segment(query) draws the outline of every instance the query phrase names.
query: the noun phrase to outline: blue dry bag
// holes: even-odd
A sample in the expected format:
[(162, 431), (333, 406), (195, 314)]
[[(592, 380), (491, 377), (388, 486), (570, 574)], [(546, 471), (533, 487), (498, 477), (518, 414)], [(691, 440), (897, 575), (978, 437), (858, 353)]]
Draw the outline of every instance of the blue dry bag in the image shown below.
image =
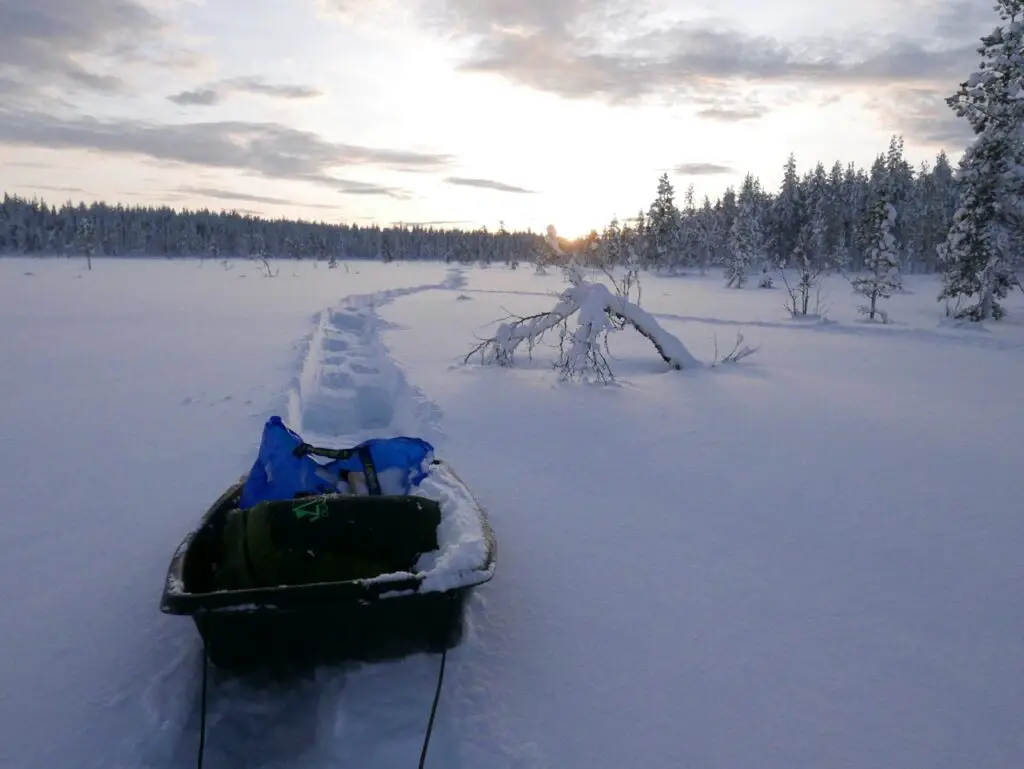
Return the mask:
[[(370, 494), (406, 495), (427, 477), (433, 456), (433, 445), (421, 439), (403, 436), (368, 440), (350, 449), (321, 449), (307, 445), (300, 435), (288, 428), (278, 416), (273, 416), (265, 424), (258, 455), (243, 486), (239, 507), (246, 509), (262, 501), (292, 499), (301, 494), (317, 494), (333, 492), (346, 472), (365, 472)], [(327, 457), (332, 461), (320, 464), (312, 455)]]

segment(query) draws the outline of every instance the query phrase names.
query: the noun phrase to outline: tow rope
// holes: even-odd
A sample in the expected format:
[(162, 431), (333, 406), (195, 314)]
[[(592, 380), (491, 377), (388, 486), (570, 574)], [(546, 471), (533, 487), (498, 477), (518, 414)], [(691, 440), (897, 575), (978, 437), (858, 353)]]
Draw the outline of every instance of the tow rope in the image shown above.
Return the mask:
[[(203, 769), (204, 765), (207, 710), (208, 673), (209, 661), (206, 642), (204, 638), (203, 645), (202, 676), (200, 718), (200, 732), (197, 756), (197, 769)], [(447, 647), (442, 650), (436, 687), (417, 769), (424, 769), (431, 735), (442, 689), (447, 655)]]

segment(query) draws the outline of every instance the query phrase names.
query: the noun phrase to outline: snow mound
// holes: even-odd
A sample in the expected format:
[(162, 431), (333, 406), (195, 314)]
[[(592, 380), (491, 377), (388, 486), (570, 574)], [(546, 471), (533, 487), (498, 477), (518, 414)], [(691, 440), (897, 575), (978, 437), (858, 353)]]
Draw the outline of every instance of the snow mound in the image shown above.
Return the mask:
[(479, 505), (466, 486), (462, 484), (447, 465), (438, 465), (415, 493), (438, 500), (442, 511), (442, 519), (438, 529), (439, 548), (437, 552), (424, 554), (416, 567), (427, 574), (420, 592), (441, 591), (484, 581), (493, 573), (493, 566), (484, 572), (478, 567), (487, 560), (488, 539), (479, 510)]

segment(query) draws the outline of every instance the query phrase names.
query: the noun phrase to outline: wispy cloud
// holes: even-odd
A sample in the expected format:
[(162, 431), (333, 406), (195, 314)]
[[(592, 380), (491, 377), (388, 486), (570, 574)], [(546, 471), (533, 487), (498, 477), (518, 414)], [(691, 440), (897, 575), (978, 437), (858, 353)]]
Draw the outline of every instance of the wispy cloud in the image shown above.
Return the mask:
[(320, 204), (304, 202), (298, 203), (292, 199), (260, 195), (208, 187), (186, 185), (178, 188), (177, 192), (186, 195), (225, 200), (231, 200), (260, 203), (272, 205), (320, 209), (337, 210), (337, 206), (326, 204)]
[(139, 0), (32, 0), (26, 3), (15, 0), (0, 0), (0, 78), (14, 79), (29, 89), (49, 87), (114, 94), (126, 92), (130, 87), (123, 75), (126, 62), (148, 61), (158, 65), (174, 65), (175, 59), (166, 55), (171, 43), (180, 51), (181, 42), (171, 40), (172, 26)]
[(733, 173), (734, 169), (730, 166), (722, 164), (706, 162), (685, 162), (679, 164), (672, 169), (674, 173), (681, 175), (694, 176), (707, 176)]
[(227, 79), (191, 90), (186, 90), (166, 97), (171, 101), (182, 106), (213, 106), (221, 103), (233, 94), (244, 93), (259, 95), (271, 98), (292, 100), (311, 99), (322, 95), (321, 91), (311, 86), (296, 84), (280, 84), (268, 83), (263, 77), (251, 76)]
[(230, 79), (223, 81), (221, 86), (231, 91), (245, 92), (278, 98), (291, 99), (308, 99), (323, 95), (320, 90), (310, 86), (295, 84), (279, 84), (267, 83), (262, 77), (250, 76)]
[(536, 194), (535, 190), (530, 190), (525, 188), (487, 179), (460, 177), (446, 177), (445, 182), (452, 185), (463, 186), (487, 189), (504, 192), (519, 194)]
[(193, 90), (187, 90), (168, 96), (168, 100), (183, 106), (211, 106), (222, 102), (222, 94), (216, 90), (211, 88), (200, 88)]
[(758, 119), (769, 113), (768, 107), (762, 106), (736, 107), (721, 106), (702, 109), (697, 112), (698, 117), (721, 122), (738, 122)]
[(419, 221), (409, 221), (397, 220), (391, 222), (389, 226), (398, 227), (437, 227), (450, 226), (452, 227), (472, 223), (471, 220), (441, 220)]
[(408, 194), (401, 188), (333, 176), (335, 169), (367, 167), (392, 170), (435, 171), (443, 169), (455, 160), (450, 155), (388, 148), (378, 148), (331, 142), (316, 134), (277, 124), (234, 121), (165, 124), (128, 120), (99, 120), (87, 117), (66, 118), (34, 111), (0, 108), (0, 142), (15, 145), (52, 148), (83, 149), (126, 155), (144, 156), (161, 161), (208, 167), (240, 170), (273, 179), (287, 179), (325, 186), (345, 194), (403, 197)]
[(948, 93), (932, 88), (905, 88), (872, 99), (870, 105), (877, 111), (885, 125), (914, 137), (920, 142), (936, 146), (963, 147), (974, 137), (972, 128), (967, 121), (958, 117), (948, 106), (944, 100)]
[(59, 186), (40, 184), (32, 184), (29, 189), (36, 190), (42, 190), (51, 192), (66, 193), (72, 193), (91, 196), (95, 197), (95, 194), (88, 190), (79, 187), (67, 186)]

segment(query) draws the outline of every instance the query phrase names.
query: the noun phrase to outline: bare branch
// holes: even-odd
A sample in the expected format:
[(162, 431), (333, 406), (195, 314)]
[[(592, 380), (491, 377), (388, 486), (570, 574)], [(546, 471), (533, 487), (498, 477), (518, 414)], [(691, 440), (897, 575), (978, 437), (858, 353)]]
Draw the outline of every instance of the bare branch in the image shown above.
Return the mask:
[(526, 316), (509, 315), (506, 320), (500, 323), (494, 336), (483, 340), (465, 356), (463, 362), (468, 363), (473, 356), (480, 355), (482, 364), (497, 363), (505, 368), (513, 365), (515, 352), (523, 341), (527, 341), (531, 356), (533, 347), (542, 340), (546, 333), (564, 323), (567, 319), (578, 307), (563, 306), (563, 301), (552, 311)]
[(718, 350), (717, 335), (714, 335), (715, 352), (712, 367), (716, 367), (724, 363), (736, 363), (745, 358), (754, 354), (759, 350), (759, 346), (752, 347), (744, 344), (745, 336), (738, 330), (734, 346), (730, 352), (723, 358), (719, 361), (718, 354)]

